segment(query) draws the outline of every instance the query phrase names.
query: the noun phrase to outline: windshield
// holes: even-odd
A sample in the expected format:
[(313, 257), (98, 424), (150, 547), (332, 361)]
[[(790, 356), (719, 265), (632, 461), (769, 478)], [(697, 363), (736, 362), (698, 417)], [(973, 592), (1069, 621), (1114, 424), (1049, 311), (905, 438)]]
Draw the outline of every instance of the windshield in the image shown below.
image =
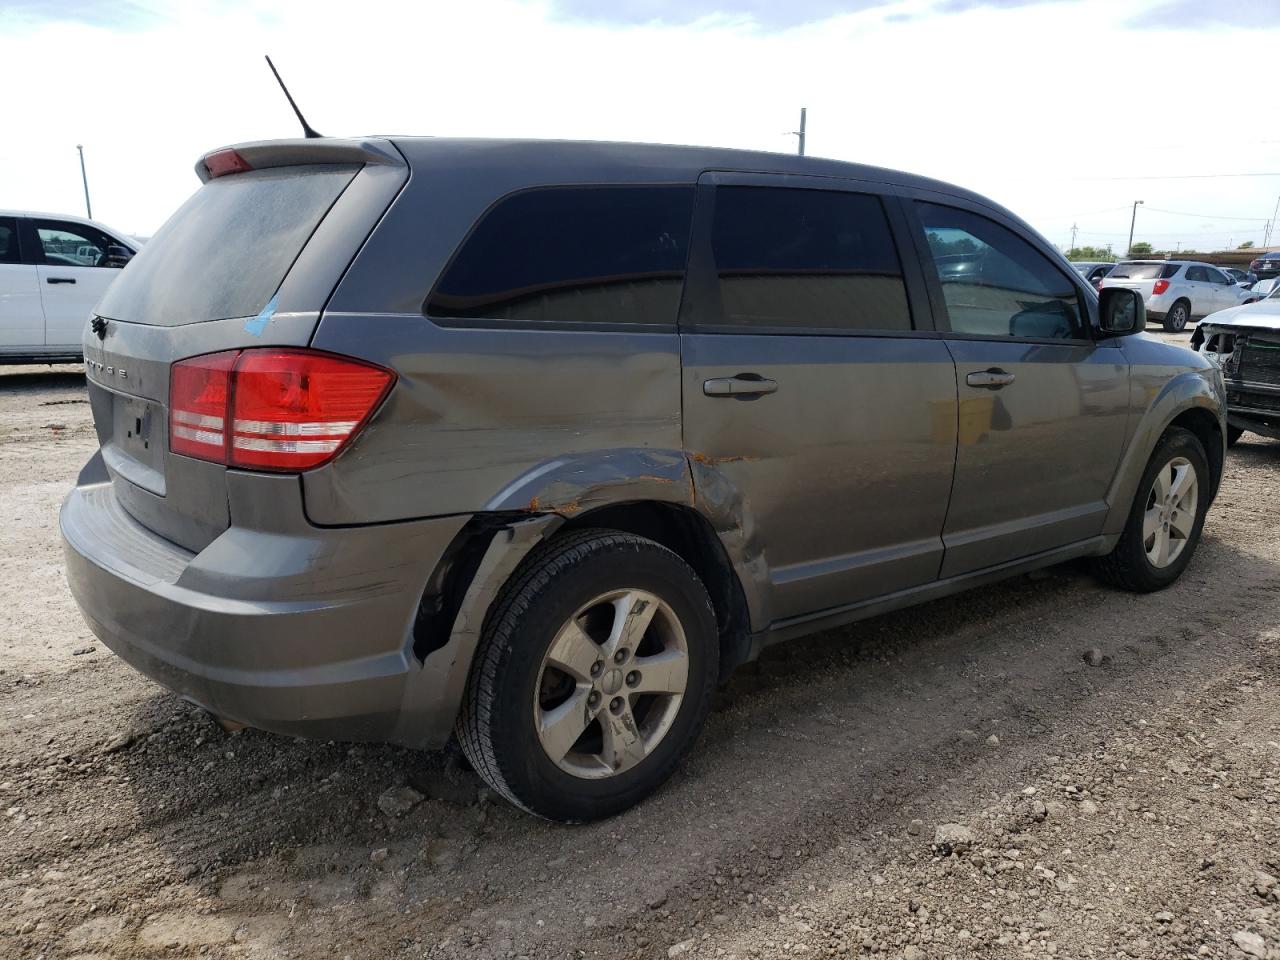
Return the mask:
[(240, 173), (211, 180), (198, 189), (141, 249), (102, 299), (97, 311), (106, 318), (170, 326), (227, 318), (255, 316), (267, 305), (319, 223), (359, 169), (358, 164), (281, 167)]

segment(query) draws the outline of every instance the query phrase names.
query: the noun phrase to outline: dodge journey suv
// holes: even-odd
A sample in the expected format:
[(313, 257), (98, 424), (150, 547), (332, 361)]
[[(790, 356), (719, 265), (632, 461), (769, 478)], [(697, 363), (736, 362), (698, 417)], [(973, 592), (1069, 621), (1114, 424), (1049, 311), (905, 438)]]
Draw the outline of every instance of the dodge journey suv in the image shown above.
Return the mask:
[(93, 631), (128, 663), (216, 715), (279, 733), (439, 747), (455, 736), (475, 769), (501, 794), (533, 813), (569, 822), (614, 814), (658, 788), (697, 737), (717, 682), (770, 644), (1078, 557), (1093, 557), (1104, 579), (1133, 591), (1169, 586), (1190, 562), (1224, 462), (1223, 384), (1217, 366), (1191, 351), (1143, 336), (1144, 304), (1133, 289), (1093, 290), (1049, 244), (1009, 212), (973, 193), (902, 173), (811, 158), (668, 146), (429, 139), (315, 140), (256, 143), (209, 153), (196, 166), (203, 185), (133, 260), (97, 307), (83, 342), (99, 447), (60, 512), (70, 586)]

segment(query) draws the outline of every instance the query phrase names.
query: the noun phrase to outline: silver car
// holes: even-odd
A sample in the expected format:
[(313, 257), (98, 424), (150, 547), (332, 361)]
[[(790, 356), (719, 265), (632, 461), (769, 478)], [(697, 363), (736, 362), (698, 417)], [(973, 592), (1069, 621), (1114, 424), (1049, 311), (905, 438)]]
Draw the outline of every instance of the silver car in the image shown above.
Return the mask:
[(137, 256), (101, 302), (83, 337), (89, 394), (100, 447), (60, 513), (70, 587), (94, 633), (137, 669), (220, 716), (280, 733), (438, 748), (455, 735), (473, 766), (501, 795), (542, 816), (573, 821), (610, 815), (645, 797), (672, 773), (704, 724), (717, 682), (770, 645), (1075, 558), (1090, 557), (1106, 581), (1135, 592), (1171, 586), (1191, 561), (1225, 461), (1221, 370), (1196, 352), (1143, 335), (1143, 301), (1130, 289), (1093, 290), (1051, 244), (1011, 213), (973, 192), (907, 174), (814, 158), (656, 145), (382, 138), (268, 142), (212, 152), (197, 167), (203, 184)]
[(1237, 284), (1235, 280), (1214, 266), (1196, 261), (1167, 260), (1122, 261), (1101, 281), (1100, 289), (1115, 287), (1134, 289), (1143, 296), (1148, 319), (1161, 323), (1166, 331), (1179, 332), (1185, 329), (1189, 321), (1197, 320), (1217, 311), (1240, 305), (1250, 298), (1249, 291)]

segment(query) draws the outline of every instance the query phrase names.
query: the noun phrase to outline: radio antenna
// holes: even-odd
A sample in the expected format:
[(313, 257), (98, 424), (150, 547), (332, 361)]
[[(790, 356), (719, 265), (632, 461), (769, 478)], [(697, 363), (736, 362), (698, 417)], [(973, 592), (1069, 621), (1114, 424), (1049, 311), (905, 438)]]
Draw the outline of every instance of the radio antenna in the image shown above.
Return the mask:
[(323, 135), (319, 133), (309, 125), (295, 102), (288, 89), (274, 65), (269, 55), (265, 55), (266, 61), (299, 121), (303, 129), (304, 135), (307, 139), (316, 138), (322, 138)]

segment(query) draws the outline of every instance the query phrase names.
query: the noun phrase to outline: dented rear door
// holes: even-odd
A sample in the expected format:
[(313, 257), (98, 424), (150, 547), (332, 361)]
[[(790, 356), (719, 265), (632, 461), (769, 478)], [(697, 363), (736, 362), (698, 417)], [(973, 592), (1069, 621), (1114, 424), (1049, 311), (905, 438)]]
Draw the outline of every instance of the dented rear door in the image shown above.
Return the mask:
[(915, 260), (899, 248), (889, 220), (898, 216), (896, 201), (873, 184), (790, 177), (709, 173), (700, 181), (698, 228), (681, 326), (685, 444), (692, 458), (699, 505), (718, 525), (741, 524), (753, 554), (767, 565), (773, 622), (928, 583), (938, 575), (942, 554), (941, 538), (954, 466), (957, 421), (955, 367), (943, 343), (931, 337)]

